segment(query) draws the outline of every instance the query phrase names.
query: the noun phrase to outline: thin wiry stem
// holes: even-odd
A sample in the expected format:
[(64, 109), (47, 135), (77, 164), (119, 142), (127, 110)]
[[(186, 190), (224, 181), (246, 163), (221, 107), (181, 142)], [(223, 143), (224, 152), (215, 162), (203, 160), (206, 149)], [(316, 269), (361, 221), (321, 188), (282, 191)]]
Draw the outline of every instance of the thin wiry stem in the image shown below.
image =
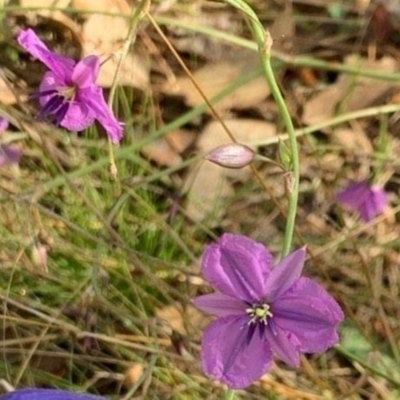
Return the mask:
[(249, 18), (251, 28), (256, 41), (265, 77), (277, 105), (288, 134), (290, 151), (290, 165), (291, 169), (288, 181), (287, 195), (288, 197), (288, 208), (282, 253), (282, 257), (286, 256), (290, 252), (294, 231), (297, 207), (300, 175), (299, 158), (297, 143), (295, 131), (291, 117), (274, 75), (271, 63), (271, 55), (272, 39), (269, 33), (264, 30), (255, 12), (249, 7), (245, 1), (239, 0), (224, 0), (230, 4), (244, 12)]

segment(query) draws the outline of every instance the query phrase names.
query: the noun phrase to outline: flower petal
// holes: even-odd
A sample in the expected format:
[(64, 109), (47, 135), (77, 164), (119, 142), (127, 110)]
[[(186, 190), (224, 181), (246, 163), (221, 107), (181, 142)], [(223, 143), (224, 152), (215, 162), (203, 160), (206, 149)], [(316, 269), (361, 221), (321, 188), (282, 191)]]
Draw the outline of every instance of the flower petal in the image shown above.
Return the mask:
[(105, 400), (105, 397), (98, 396), (82, 393), (76, 393), (65, 390), (53, 389), (41, 389), (29, 388), (27, 389), (21, 389), (13, 391), (1, 396), (1, 400)]
[(267, 339), (274, 355), (291, 366), (298, 367), (300, 363), (300, 358), (299, 351), (297, 348), (295, 338), (289, 339), (290, 334), (275, 324), (274, 319), (272, 319), (267, 326), (265, 332), (266, 339)]
[(105, 129), (110, 139), (114, 143), (119, 143), (123, 135), (123, 131), (122, 124), (116, 119), (111, 110), (105, 101), (102, 89), (96, 86), (90, 86), (82, 91), (82, 98), (88, 105), (91, 109), (95, 117)]
[(265, 281), (270, 272), (272, 264), (272, 256), (264, 246), (251, 239), (244, 236), (225, 233), (218, 242), (207, 246), (203, 254), (202, 263), (203, 276), (216, 288), (220, 291), (230, 296), (238, 298), (244, 301), (251, 302), (260, 300), (265, 293)]
[(269, 276), (266, 283), (265, 292), (266, 298), (268, 302), (274, 302), (274, 300), (278, 298), (286, 291), (299, 279), (304, 265), (306, 250), (307, 248), (303, 247), (293, 252), (284, 258), (274, 267)]
[(85, 88), (89, 86), (94, 85), (98, 75), (100, 66), (99, 59), (97, 56), (92, 55), (86, 57), (77, 63), (74, 68), (72, 75), (72, 81), (80, 88)]
[[(39, 88), (39, 93), (35, 93), (33, 97), (38, 97), (40, 103), (43, 107), (48, 101), (54, 94), (54, 93), (59, 91), (57, 90), (64, 85), (64, 82), (59, 79), (53, 72), (49, 71), (44, 75)], [(49, 93), (48, 95), (45, 93)]]
[(291, 339), (298, 343), (298, 350), (302, 352), (320, 352), (324, 351), (338, 341), (337, 326), (344, 318), (343, 312), (337, 302), (325, 291), (323, 287), (307, 278), (300, 278), (294, 286), (274, 303), (271, 308), (274, 322), (281, 329), (293, 335)]
[(249, 341), (249, 327), (242, 317), (229, 317), (221, 318), (211, 323), (206, 329), (203, 335), (201, 353), (203, 368), (206, 374), (213, 378), (221, 381), (232, 388), (243, 388), (250, 385), (254, 381), (260, 378), (266, 370), (270, 367), (272, 360), (272, 355), (270, 347), (264, 337), (255, 332)]
[(68, 110), (65, 115), (63, 119), (61, 120), (60, 125), (67, 129), (75, 132), (84, 130), (93, 123), (95, 118), (94, 114), (92, 110), (85, 101), (81, 101), (77, 96), (74, 101), (68, 103), (69, 105)]
[(0, 167), (1, 165), (10, 164), (17, 164), (19, 161), (21, 154), (21, 152), (19, 148), (15, 146), (3, 144), (4, 145), (0, 145)]
[(367, 222), (371, 221), (376, 215), (382, 212), (388, 203), (386, 192), (379, 186), (374, 186), (370, 188), (369, 196), (365, 200), (359, 207), (358, 210), (362, 219)]
[(9, 127), (9, 123), (7, 119), (0, 116), (0, 136), (6, 129), (7, 131), (8, 125)]
[(60, 79), (64, 81), (64, 82), (69, 80), (71, 76), (75, 63), (73, 59), (51, 52), (47, 47), (35, 33), (31, 28), (26, 30), (21, 30), (18, 35), (17, 38), (18, 43), (29, 53), (48, 67)]
[(216, 316), (223, 317), (231, 315), (245, 315), (247, 306), (244, 302), (236, 298), (226, 295), (222, 293), (213, 293), (211, 294), (203, 295), (193, 299), (193, 304), (204, 312), (209, 313)]
[(356, 211), (365, 200), (366, 196), (368, 196), (369, 187), (366, 180), (362, 181), (358, 181), (350, 183), (347, 187), (340, 191), (336, 195), (336, 199), (344, 205)]

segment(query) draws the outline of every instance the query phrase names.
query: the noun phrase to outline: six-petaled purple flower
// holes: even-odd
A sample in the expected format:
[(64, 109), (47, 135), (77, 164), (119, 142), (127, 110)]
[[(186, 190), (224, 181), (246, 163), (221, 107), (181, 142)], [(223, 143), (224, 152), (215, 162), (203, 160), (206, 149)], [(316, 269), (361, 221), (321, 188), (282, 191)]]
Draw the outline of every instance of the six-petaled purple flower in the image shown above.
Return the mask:
[(52, 117), (56, 124), (72, 131), (80, 131), (91, 125), (96, 118), (104, 128), (112, 142), (117, 143), (121, 140), (123, 132), (121, 123), (117, 121), (115, 117), (105, 101), (102, 90), (95, 82), (100, 68), (99, 58), (93, 55), (88, 56), (77, 62), (70, 58), (51, 52), (39, 38), (32, 29), (19, 31), (17, 39), (20, 45), (28, 52), (43, 63), (49, 70), (44, 76), (37, 94), (42, 107), (39, 115)]
[(54, 389), (44, 389), (28, 388), (26, 389), (22, 389), (16, 390), (0, 396), (0, 400), (105, 400), (105, 397), (98, 396), (82, 393), (71, 392), (66, 390)]
[[(4, 144), (0, 144), (0, 166), (8, 164), (14, 164), (18, 163), (21, 155), (21, 153), (18, 147), (13, 145)], [(5, 130), (7, 129), (9, 124), (7, 120), (5, 118), (1, 117), (0, 118), (0, 139)]]
[(351, 183), (341, 191), (336, 194), (336, 198), (338, 201), (352, 210), (358, 212), (362, 219), (367, 223), (384, 210), (388, 203), (387, 195), (382, 186), (376, 185), (372, 185), (366, 180), (362, 180)]
[(273, 354), (290, 365), (298, 367), (301, 353), (323, 352), (338, 341), (337, 327), (343, 318), (343, 312), (337, 303), (320, 285), (305, 277), (300, 277), (305, 259), (305, 248), (300, 248), (284, 258), (274, 267), (271, 253), (262, 245), (245, 236), (230, 234), (224, 234), (219, 241), (206, 247), (202, 260), (202, 272), (205, 278), (218, 292), (194, 298), (194, 304), (199, 308), (218, 317), (206, 328), (202, 340), (201, 353), (203, 369), (208, 376), (221, 381), (232, 388), (243, 388), (262, 376), (271, 365)]

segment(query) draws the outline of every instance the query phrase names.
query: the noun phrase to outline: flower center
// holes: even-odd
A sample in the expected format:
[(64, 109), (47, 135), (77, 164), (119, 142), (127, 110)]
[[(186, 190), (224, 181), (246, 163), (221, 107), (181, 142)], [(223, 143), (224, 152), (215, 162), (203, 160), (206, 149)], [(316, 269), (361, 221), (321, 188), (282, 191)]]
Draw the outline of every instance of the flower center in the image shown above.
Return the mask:
[(58, 89), (58, 93), (62, 96), (63, 96), (65, 100), (70, 101), (74, 96), (76, 91), (76, 87), (74, 86), (66, 86), (62, 87), (59, 87)]
[(248, 309), (247, 307), (246, 312), (250, 317), (248, 324), (253, 324), (257, 322), (260, 322), (267, 326), (268, 320), (267, 322), (268, 318), (272, 317), (273, 315), (270, 311), (270, 306), (266, 303), (257, 303), (252, 305)]
[(47, 96), (49, 97), (45, 105), (41, 109), (39, 113), (39, 117), (51, 115), (56, 125), (60, 125), (65, 116), (68, 111), (70, 104), (73, 100), (77, 91), (77, 87), (73, 85), (69, 85), (65, 86), (61, 86), (56, 89), (52, 89), (43, 91), (35, 94), (31, 97), (40, 97)]

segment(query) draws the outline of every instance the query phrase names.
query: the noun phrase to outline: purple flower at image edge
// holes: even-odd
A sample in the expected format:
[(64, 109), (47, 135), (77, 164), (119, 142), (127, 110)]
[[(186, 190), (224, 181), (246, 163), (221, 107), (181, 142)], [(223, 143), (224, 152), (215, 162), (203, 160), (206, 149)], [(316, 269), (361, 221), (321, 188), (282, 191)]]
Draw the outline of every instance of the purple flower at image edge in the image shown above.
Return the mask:
[(370, 221), (384, 210), (388, 203), (387, 195), (382, 186), (369, 184), (367, 180), (364, 180), (351, 183), (341, 191), (336, 194), (336, 199), (342, 204), (352, 210), (358, 212), (362, 219), (366, 222)]
[[(21, 153), (18, 147), (13, 145), (3, 144), (0, 143), (0, 166), (8, 164), (17, 164), (20, 159)], [(6, 118), (0, 117), (0, 140), (1, 142), (1, 137), (4, 132), (8, 127), (9, 124)]]
[(51, 116), (56, 124), (72, 131), (80, 131), (88, 127), (96, 120), (104, 127), (112, 143), (119, 143), (123, 134), (122, 125), (115, 117), (105, 101), (102, 89), (95, 82), (100, 69), (99, 57), (92, 55), (84, 58), (78, 62), (70, 58), (51, 52), (35, 33), (32, 29), (21, 30), (17, 37), (18, 43), (29, 53), (44, 64), (49, 70), (44, 76), (40, 85), (39, 92), (35, 95), (39, 100), (42, 107), (38, 116)]
[(69, 392), (71, 391), (56, 389), (45, 389), (27, 388), (25, 389), (19, 389), (0, 396), (0, 400), (107, 400), (103, 397), (82, 393)]
[(271, 366), (273, 354), (291, 366), (298, 366), (300, 362), (300, 353), (322, 352), (338, 342), (337, 326), (344, 318), (343, 312), (338, 304), (321, 286), (310, 279), (300, 276), (302, 271), (305, 259), (305, 248), (300, 248), (284, 258), (274, 267), (271, 253), (262, 245), (244, 236), (225, 233), (218, 241), (206, 247), (202, 259), (202, 272), (205, 278), (217, 291), (194, 299), (194, 304), (202, 310), (219, 317), (208, 325), (203, 334), (201, 349), (202, 366), (207, 375), (226, 384), (231, 388), (244, 388), (262, 376)]

